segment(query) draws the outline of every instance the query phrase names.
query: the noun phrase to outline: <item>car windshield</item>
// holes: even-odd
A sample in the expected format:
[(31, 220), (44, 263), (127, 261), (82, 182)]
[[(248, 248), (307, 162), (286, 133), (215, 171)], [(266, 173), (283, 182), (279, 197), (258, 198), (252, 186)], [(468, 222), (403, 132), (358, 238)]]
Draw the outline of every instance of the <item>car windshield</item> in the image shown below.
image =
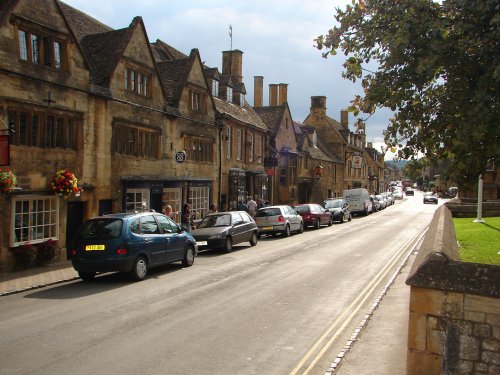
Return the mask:
[(281, 212), (279, 208), (264, 208), (258, 210), (255, 216), (258, 217), (265, 217), (281, 215)]
[(310, 207), (307, 205), (299, 205), (294, 207), (295, 211), (300, 214), (309, 213), (310, 211)]
[(122, 225), (122, 220), (118, 219), (106, 218), (104, 219), (95, 219), (87, 221), (80, 229), (76, 235), (76, 238), (81, 239), (112, 239), (117, 238), (120, 236)]
[(207, 216), (201, 221), (197, 227), (198, 229), (202, 228), (221, 227), (230, 226), (231, 224), (231, 215), (229, 214), (225, 214), (221, 215), (211, 215)]
[(336, 200), (332, 201), (326, 201), (324, 207), (327, 208), (338, 208), (342, 207), (342, 201), (340, 200)]

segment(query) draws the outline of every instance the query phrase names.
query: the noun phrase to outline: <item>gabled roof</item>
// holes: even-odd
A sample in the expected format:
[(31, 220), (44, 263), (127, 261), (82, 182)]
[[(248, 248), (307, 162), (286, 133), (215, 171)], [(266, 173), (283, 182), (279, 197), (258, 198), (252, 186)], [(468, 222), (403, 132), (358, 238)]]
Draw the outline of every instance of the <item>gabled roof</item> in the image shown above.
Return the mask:
[(220, 76), (218, 68), (212, 68), (205, 66), (204, 67), (204, 74), (207, 79), (214, 79), (219, 81), (220, 80)]
[(228, 102), (217, 97), (213, 97), (214, 101), (217, 112), (223, 115), (231, 117), (239, 122), (249, 125), (251, 125), (262, 130), (266, 131), (269, 129), (266, 125), (250, 105), (246, 101), (243, 108), (237, 105)]
[(272, 135), (276, 135), (278, 133), (280, 125), (285, 114), (285, 112), (288, 108), (287, 103), (277, 106), (272, 106), (258, 107), (254, 108), (255, 111), (266, 125), (268, 126), (269, 130)]
[[(340, 123), (336, 120), (328, 116), (325, 116), (325, 119), (326, 127), (329, 127), (341, 136), (344, 142), (347, 142), (347, 136), (349, 133), (349, 131), (346, 132), (345, 130)], [(307, 123), (310, 115), (308, 115), (304, 121), (304, 123)]]
[(243, 82), (239, 83), (236, 83), (233, 88), (234, 93), (235, 92), (238, 92), (243, 94), (246, 95), (246, 90), (245, 86)]
[(90, 34), (97, 34), (112, 31), (113, 29), (88, 15), (68, 5), (61, 1), (58, 1), (59, 7), (72, 31), (78, 43), (80, 43), (83, 38), (84, 37)]
[(299, 122), (293, 121), (294, 128), (296, 132), (298, 143), (298, 149), (304, 152), (308, 152), (311, 157), (315, 159), (328, 161), (340, 164), (343, 163), (341, 159), (327, 151), (327, 149), (322, 143), (320, 139), (316, 139), (316, 147), (314, 147), (313, 136), (315, 129), (313, 126), (305, 125)]
[(220, 78), (220, 86), (226, 86), (233, 87), (233, 84), (231, 76), (227, 75), (221, 75)]
[(171, 46), (157, 38), (156, 42), (151, 44), (151, 45), (155, 59), (158, 62), (168, 61), (188, 58), (188, 56)]
[(167, 105), (178, 108), (180, 98), (192, 65), (192, 60), (189, 58), (177, 59), (179, 60), (164, 61), (157, 63), (160, 79), (163, 86), (165, 87), (167, 95)]

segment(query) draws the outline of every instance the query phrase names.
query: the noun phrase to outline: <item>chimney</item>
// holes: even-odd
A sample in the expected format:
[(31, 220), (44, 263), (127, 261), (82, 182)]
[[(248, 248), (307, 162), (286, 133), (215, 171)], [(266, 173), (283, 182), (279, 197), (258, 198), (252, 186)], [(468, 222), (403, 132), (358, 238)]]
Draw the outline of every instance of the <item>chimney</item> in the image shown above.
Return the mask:
[(223, 75), (227, 75), (231, 76), (234, 84), (242, 83), (242, 58), (243, 52), (239, 50), (233, 50), (231, 51), (223, 51), (222, 72)]
[(278, 105), (281, 105), (287, 103), (287, 88), (288, 84), (282, 83), (280, 83), (279, 86), (279, 96)]
[(346, 110), (341, 110), (340, 116), (341, 115), (340, 123), (342, 127), (346, 130), (350, 129), (349, 128), (348, 115), (348, 111)]
[(278, 103), (278, 85), (276, 84), (270, 84), (269, 87), (269, 106), (276, 106)]
[(262, 107), (263, 103), (263, 76), (254, 76), (254, 106), (255, 108)]
[(326, 96), (312, 96), (311, 99), (311, 103), (310, 114), (313, 120), (317, 121), (321, 121), (325, 120), (326, 116)]

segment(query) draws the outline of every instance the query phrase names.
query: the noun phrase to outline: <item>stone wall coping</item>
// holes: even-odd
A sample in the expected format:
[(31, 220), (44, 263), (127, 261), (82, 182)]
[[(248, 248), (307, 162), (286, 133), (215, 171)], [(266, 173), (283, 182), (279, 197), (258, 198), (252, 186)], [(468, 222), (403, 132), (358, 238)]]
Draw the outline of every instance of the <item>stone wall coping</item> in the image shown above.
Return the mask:
[(500, 298), (500, 266), (465, 262), (459, 260), (458, 246), (454, 227), (451, 212), (446, 206), (442, 206), (436, 210), (410, 272), (406, 281), (407, 285), (453, 292), (466, 293)]

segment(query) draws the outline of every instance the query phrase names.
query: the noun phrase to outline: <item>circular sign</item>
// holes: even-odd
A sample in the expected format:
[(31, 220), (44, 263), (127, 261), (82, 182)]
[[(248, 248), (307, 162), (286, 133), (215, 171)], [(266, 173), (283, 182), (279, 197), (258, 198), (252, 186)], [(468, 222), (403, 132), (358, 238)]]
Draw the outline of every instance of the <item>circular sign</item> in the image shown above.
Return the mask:
[(186, 152), (184, 151), (177, 151), (175, 155), (175, 159), (177, 163), (183, 163), (186, 159)]

